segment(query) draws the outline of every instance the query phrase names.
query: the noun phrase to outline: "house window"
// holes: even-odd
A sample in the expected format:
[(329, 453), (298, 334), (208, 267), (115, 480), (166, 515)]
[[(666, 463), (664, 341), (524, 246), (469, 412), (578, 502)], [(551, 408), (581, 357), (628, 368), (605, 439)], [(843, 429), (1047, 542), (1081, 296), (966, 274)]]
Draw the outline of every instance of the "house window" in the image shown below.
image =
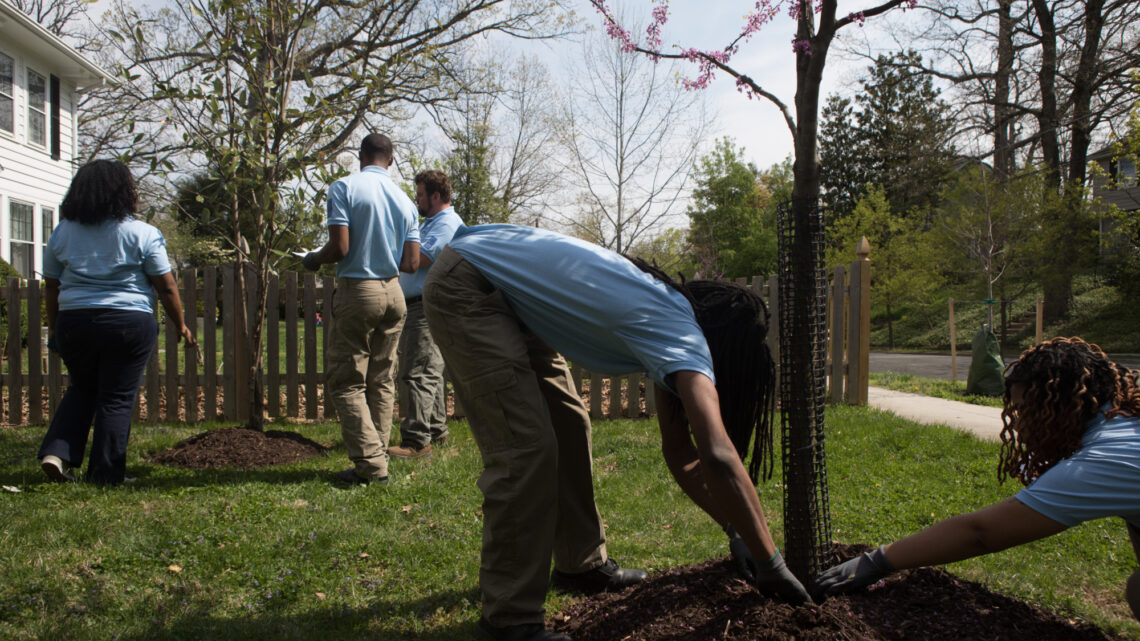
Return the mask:
[(14, 59), (0, 52), (0, 129), (14, 134)]
[(1118, 179), (1122, 187), (1129, 187), (1137, 185), (1137, 168), (1130, 158), (1120, 158), (1118, 165)]
[(28, 69), (28, 141), (41, 146), (46, 146), (46, 118), (47, 84), (45, 77)]
[(10, 201), (10, 264), (25, 278), (30, 278), (34, 270), (33, 205), (19, 202)]
[(46, 248), (50, 236), (54, 227), (54, 209), (44, 207), (41, 209), (42, 215), (42, 234), (41, 239), (43, 247)]

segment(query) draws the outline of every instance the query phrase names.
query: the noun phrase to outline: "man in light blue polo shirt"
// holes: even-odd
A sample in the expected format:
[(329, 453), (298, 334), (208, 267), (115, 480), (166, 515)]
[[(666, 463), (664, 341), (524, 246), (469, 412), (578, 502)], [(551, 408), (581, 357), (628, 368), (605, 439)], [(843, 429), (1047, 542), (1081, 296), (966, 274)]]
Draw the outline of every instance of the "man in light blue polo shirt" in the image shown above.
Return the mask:
[(393, 370), (396, 349), (407, 309), (398, 279), (399, 271), (413, 273), (419, 265), (419, 230), (416, 206), (391, 179), (387, 170), (393, 160), (393, 147), (389, 137), (373, 133), (363, 139), (359, 155), (361, 172), (336, 181), (329, 189), (327, 217), (329, 240), (324, 247), (305, 256), (302, 263), (311, 271), (326, 263), (337, 262), (337, 276), (325, 387), (340, 417), (344, 442), (354, 467), (337, 474), (338, 481), (351, 484), (386, 483), (388, 478), (388, 447), (395, 393)]
[(413, 274), (401, 274), (400, 281), (407, 307), (407, 317), (399, 340), (398, 377), (401, 397), (400, 404), (404, 417), (400, 425), (401, 445), (389, 448), (389, 456), (397, 458), (431, 458), (433, 443), (442, 443), (448, 439), (446, 404), (446, 386), (443, 375), (444, 362), (431, 334), (423, 311), (422, 291), (431, 263), (464, 224), (450, 204), (452, 188), (448, 176), (440, 170), (426, 170), (415, 177), (417, 207), (424, 220), (421, 226), (420, 268)]

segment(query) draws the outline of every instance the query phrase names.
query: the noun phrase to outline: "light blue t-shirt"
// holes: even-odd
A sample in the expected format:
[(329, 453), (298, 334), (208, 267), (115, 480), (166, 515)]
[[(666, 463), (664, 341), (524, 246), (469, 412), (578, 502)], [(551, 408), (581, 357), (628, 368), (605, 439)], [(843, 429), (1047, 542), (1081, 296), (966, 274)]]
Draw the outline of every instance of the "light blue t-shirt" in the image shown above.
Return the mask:
[(1015, 498), (1032, 509), (1062, 524), (1070, 527), (1089, 520), (1117, 515), (1140, 528), (1140, 418), (1123, 416), (1107, 419), (1103, 413), (1111, 406), (1104, 406), (1100, 414), (1090, 421), (1082, 438), (1081, 449), (1055, 465), (1018, 493)]
[[(451, 241), (457, 230), (466, 226), (452, 207), (447, 207), (432, 217), (424, 219), (420, 226), (421, 254), (426, 256), (434, 263), (439, 253)], [(412, 274), (400, 273), (400, 285), (405, 297), (409, 298), (422, 295), (423, 285), (431, 265), (430, 263), (420, 267)]]
[(156, 295), (148, 276), (160, 276), (171, 271), (163, 234), (154, 226), (132, 218), (121, 221), (107, 220), (95, 225), (87, 225), (65, 219), (52, 231), (43, 259), (43, 276), (60, 280), (59, 310), (109, 308), (153, 313)]
[(635, 266), (626, 257), (581, 240), (536, 228), (507, 225), (484, 225), (459, 228), (450, 246), (473, 265), (501, 291), (527, 328), (564, 356), (591, 371), (604, 374), (620, 374), (644, 370), (656, 383), (672, 389), (666, 382), (667, 375), (684, 369), (703, 373), (715, 382), (710, 352), (691, 305), (682, 294)]
[(360, 172), (338, 180), (330, 187), (327, 208), (327, 226), (347, 226), (349, 230), (349, 249), (347, 255), (338, 262), (337, 278), (384, 279), (397, 276), (404, 242), (419, 242), (418, 210), (408, 196), (394, 184), (386, 169), (373, 165), (364, 167)]

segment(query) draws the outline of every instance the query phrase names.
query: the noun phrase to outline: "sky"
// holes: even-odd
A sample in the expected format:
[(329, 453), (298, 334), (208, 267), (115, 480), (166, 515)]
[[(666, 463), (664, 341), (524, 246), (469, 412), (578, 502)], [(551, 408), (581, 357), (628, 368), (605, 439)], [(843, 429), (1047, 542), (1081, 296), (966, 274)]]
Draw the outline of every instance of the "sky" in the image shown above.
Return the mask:
[[(716, 137), (728, 136), (744, 149), (744, 158), (764, 170), (793, 154), (792, 138), (781, 112), (768, 100), (750, 99), (737, 92), (734, 79), (721, 72), (704, 92), (716, 118), (713, 129)], [(677, 46), (713, 50), (722, 48), (742, 29), (745, 13), (755, 4), (755, 0), (670, 0), (669, 20), (663, 31), (663, 47), (666, 52)], [(796, 23), (782, 11), (779, 16), (751, 38), (730, 61), (734, 69), (739, 69), (794, 110), (795, 68), (791, 42)], [(866, 61), (851, 59), (834, 46), (828, 55), (820, 101), (834, 91), (848, 96), (857, 85), (859, 75), (867, 65)], [(516, 50), (541, 56), (549, 60), (572, 59), (577, 44), (569, 42), (518, 41)], [(585, 28), (601, 28), (602, 18), (586, 0), (569, 0)], [(841, 38), (875, 41), (874, 32), (887, 18), (881, 17), (868, 22), (865, 28), (850, 26), (840, 32)], [(608, 0), (615, 9), (649, 12), (653, 5), (650, 0)], [(111, 6), (111, 0), (95, 0), (88, 11), (95, 19)], [(842, 0), (840, 7), (841, 13), (858, 9), (872, 3), (865, 1)], [(166, 5), (170, 0), (133, 0), (135, 4), (154, 6)], [(690, 77), (695, 76), (696, 66), (682, 61), (679, 68)]]
[[(792, 136), (780, 110), (767, 99), (750, 99), (737, 91), (734, 79), (721, 72), (706, 90), (709, 103), (717, 114), (716, 125), (717, 136), (731, 136), (745, 151), (744, 158), (764, 170), (793, 154)], [(756, 3), (742, 0), (672, 0), (669, 4), (669, 18), (662, 35), (663, 50), (667, 52), (675, 47), (720, 50), (740, 32), (746, 12)], [(781, 100), (794, 114), (795, 76), (795, 60), (791, 43), (796, 23), (784, 12), (756, 33), (728, 63), (733, 68), (748, 75), (758, 84)], [(828, 55), (820, 101), (821, 106), (830, 93), (851, 94), (858, 85), (859, 76), (869, 64), (864, 60), (857, 60), (833, 47)], [(865, 27), (849, 26), (840, 31), (840, 36), (854, 42), (893, 42), (876, 35), (883, 28), (870, 19)], [(586, 24), (599, 28), (603, 18), (584, 0), (576, 0), (576, 10)], [(610, 0), (611, 5), (619, 9), (625, 7), (647, 11), (652, 6), (649, 0)], [(872, 4), (846, 0), (840, 3), (841, 14)], [(696, 66), (682, 61), (681, 67), (691, 77), (696, 76)]]

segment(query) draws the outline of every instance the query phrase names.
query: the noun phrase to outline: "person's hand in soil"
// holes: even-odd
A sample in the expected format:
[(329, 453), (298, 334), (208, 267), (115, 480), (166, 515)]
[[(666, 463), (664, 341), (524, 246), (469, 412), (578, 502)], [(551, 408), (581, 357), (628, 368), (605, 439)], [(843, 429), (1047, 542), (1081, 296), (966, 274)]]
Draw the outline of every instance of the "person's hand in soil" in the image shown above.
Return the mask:
[(751, 582), (754, 587), (764, 595), (781, 599), (795, 605), (808, 604), (812, 603), (812, 599), (801, 583), (787, 568), (782, 557), (778, 551), (771, 559), (760, 561), (754, 561), (755, 567), (755, 577)]
[(736, 569), (741, 578), (750, 583), (756, 581), (756, 562), (751, 552), (748, 548), (742, 537), (730, 526), (725, 526), (725, 532), (729, 537), (729, 542), (730, 554)]
[(834, 566), (821, 573), (816, 580), (815, 593), (817, 597), (836, 593), (856, 590), (873, 584), (896, 570), (885, 555), (882, 546), (873, 550)]

